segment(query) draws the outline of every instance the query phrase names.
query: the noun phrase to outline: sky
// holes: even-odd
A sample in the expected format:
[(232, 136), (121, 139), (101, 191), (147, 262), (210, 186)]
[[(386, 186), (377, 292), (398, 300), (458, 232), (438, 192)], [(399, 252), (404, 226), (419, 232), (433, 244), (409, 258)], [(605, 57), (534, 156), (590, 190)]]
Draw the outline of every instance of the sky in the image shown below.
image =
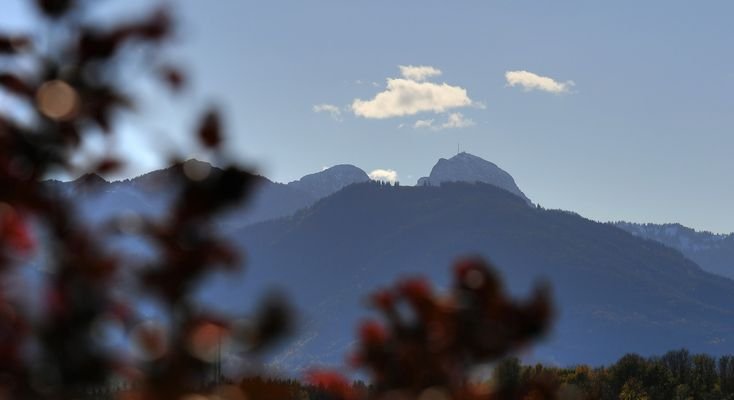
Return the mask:
[[(287, 182), (329, 166), (349, 162), (367, 171), (386, 170), (405, 186), (426, 175), (439, 158), (455, 155), (457, 147), (493, 162), (510, 173), (527, 196), (544, 207), (567, 209), (599, 221), (678, 222), (697, 229), (718, 232), (734, 232), (734, 179), (734, 111), (734, 55), (732, 51), (734, 3), (727, 1), (557, 1), (553, 2), (503, 1), (372, 0), (363, 2), (336, 0), (310, 1), (170, 0), (181, 20), (180, 33), (167, 54), (181, 64), (191, 78), (191, 88), (179, 98), (168, 99), (130, 77), (149, 97), (148, 114), (122, 120), (120, 145), (135, 162), (131, 175), (162, 166), (155, 150), (163, 142), (172, 142), (185, 156), (207, 158), (182, 135), (194, 122), (190, 112), (215, 103), (225, 111), (229, 154), (276, 181)], [(34, 26), (24, 0), (1, 0), (0, 30)], [(109, 2), (103, 17), (111, 22), (150, 7), (150, 0)]]

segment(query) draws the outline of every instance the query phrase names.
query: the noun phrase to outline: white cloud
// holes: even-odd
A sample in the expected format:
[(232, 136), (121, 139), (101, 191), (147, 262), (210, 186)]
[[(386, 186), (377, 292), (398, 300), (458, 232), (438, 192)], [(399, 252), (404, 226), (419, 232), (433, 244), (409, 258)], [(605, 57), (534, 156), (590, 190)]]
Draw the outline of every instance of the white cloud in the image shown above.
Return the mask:
[(466, 89), (456, 86), (452, 86), (445, 83), (439, 84), (428, 82), (420, 82), (412, 80), (398, 78), (387, 80), (387, 87), (385, 91), (379, 93), (371, 100), (354, 99), (351, 107), (353, 112), (359, 117), (380, 119), (417, 114), (421, 112), (430, 112), (441, 113), (453, 108), (463, 107), (472, 105), (472, 100), (468, 97)]
[(398, 175), (395, 170), (387, 169), (375, 169), (368, 174), (369, 178), (373, 180), (388, 182), (395, 183), (398, 179)]
[(337, 120), (341, 120), (341, 111), (338, 106), (333, 105), (329, 104), (320, 104), (312, 106), (313, 112), (319, 113), (324, 112), (329, 113), (333, 119)]
[(423, 81), (430, 77), (437, 76), (441, 75), (442, 71), (436, 68), (429, 66), (416, 66), (410, 65), (406, 66), (400, 65), (399, 67), (402, 76), (406, 79), (416, 81)]
[(445, 129), (458, 128), (462, 128), (469, 127), (475, 125), (474, 121), (470, 119), (463, 117), (465, 116), (461, 113), (456, 112), (449, 115), (448, 119), (445, 123), (440, 126)]
[(520, 85), (525, 91), (538, 90), (559, 94), (568, 92), (574, 84), (574, 81), (559, 82), (549, 77), (541, 76), (531, 72), (521, 70), (519, 71), (507, 71), (505, 74), (507, 85), (512, 87)]
[(430, 129), (436, 131), (444, 129), (452, 129), (469, 127), (475, 125), (475, 122), (472, 120), (467, 118), (461, 113), (456, 112), (450, 114), (445, 122), (439, 125), (434, 125), (434, 119), (426, 120), (417, 120), (413, 125), (413, 129)]
[(432, 119), (428, 119), (430, 120), (418, 120), (414, 122), (413, 128), (416, 129), (427, 128), (431, 128), (433, 125), (434, 120)]

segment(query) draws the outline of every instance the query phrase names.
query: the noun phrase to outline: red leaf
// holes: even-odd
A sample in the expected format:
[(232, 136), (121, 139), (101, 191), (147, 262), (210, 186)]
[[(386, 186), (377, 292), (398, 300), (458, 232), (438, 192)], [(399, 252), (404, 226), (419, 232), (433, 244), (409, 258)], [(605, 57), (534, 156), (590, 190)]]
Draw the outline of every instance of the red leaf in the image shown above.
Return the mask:
[(386, 342), (388, 337), (388, 334), (384, 327), (379, 323), (375, 321), (365, 321), (360, 327), (359, 334), (360, 338), (365, 344), (370, 345), (380, 345)]
[(412, 301), (417, 301), (427, 299), (431, 297), (432, 292), (429, 283), (425, 279), (419, 278), (415, 278), (413, 279), (405, 280), (398, 285), (399, 292), (407, 298)]
[(103, 174), (114, 172), (120, 169), (123, 164), (120, 160), (112, 158), (107, 158), (103, 160), (96, 166), (95, 171), (96, 173)]
[(338, 399), (350, 399), (354, 398), (354, 393), (348, 380), (344, 376), (337, 372), (331, 371), (318, 370), (308, 372), (307, 375), (306, 380), (313, 385), (323, 388)]
[(17, 212), (8, 206), (0, 208), (0, 238), (12, 248), (21, 253), (26, 254), (32, 251), (35, 247), (35, 242), (30, 232), (30, 230), (24, 218)]
[(371, 303), (375, 305), (378, 309), (387, 310), (393, 308), (395, 301), (395, 296), (390, 291), (386, 290), (380, 290), (371, 295)]

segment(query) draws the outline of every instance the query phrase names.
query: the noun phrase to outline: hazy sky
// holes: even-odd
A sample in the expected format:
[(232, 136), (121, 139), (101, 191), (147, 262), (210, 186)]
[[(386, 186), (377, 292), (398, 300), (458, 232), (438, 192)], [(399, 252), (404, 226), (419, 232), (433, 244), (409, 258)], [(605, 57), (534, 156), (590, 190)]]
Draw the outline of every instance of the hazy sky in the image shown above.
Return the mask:
[[(122, 148), (135, 148), (140, 169), (154, 168), (158, 161), (141, 150), (151, 135), (174, 135), (189, 121), (173, 110), (193, 108), (213, 99), (226, 110), (231, 152), (252, 163), (273, 180), (285, 182), (334, 164), (352, 163), (369, 172), (375, 169), (395, 169), (402, 184), (411, 184), (428, 172), (439, 157), (453, 156), (459, 142), (464, 150), (490, 160), (511, 173), (527, 196), (544, 207), (570, 209), (595, 220), (629, 220), (643, 222), (678, 222), (700, 229), (734, 232), (734, 181), (731, 177), (734, 166), (734, 40), (734, 3), (727, 1), (556, 1), (552, 2), (391, 0), (351, 1), (306, 1), (172, 0), (183, 21), (179, 44), (173, 52), (195, 81), (188, 100), (158, 105), (148, 119), (128, 122)], [(25, 0), (1, 0), (0, 27), (27, 25)], [(117, 3), (128, 9), (150, 1), (124, 1)]]

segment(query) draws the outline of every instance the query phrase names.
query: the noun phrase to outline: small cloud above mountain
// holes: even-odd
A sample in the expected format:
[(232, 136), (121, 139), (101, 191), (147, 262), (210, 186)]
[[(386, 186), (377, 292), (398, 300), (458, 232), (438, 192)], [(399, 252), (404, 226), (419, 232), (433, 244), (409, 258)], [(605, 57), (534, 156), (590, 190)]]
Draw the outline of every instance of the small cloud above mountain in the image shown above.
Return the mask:
[(475, 125), (475, 123), (472, 119), (466, 118), (462, 113), (456, 112), (448, 115), (448, 117), (446, 121), (440, 124), (434, 124), (435, 119), (417, 120), (413, 125), (413, 129), (430, 129), (434, 131), (446, 129), (453, 129), (469, 127)]
[(462, 128), (471, 126), (475, 125), (474, 121), (465, 117), (462, 113), (457, 112), (449, 115), (447, 120), (441, 127), (445, 129), (450, 128)]
[(525, 91), (537, 90), (557, 94), (568, 93), (575, 84), (571, 81), (560, 82), (546, 76), (542, 76), (525, 70), (519, 70), (515, 71), (507, 71), (505, 75), (507, 86), (512, 87), (519, 86)]
[(389, 169), (376, 169), (372, 171), (367, 175), (373, 180), (386, 182), (395, 183), (398, 179), (398, 174), (395, 170)]

